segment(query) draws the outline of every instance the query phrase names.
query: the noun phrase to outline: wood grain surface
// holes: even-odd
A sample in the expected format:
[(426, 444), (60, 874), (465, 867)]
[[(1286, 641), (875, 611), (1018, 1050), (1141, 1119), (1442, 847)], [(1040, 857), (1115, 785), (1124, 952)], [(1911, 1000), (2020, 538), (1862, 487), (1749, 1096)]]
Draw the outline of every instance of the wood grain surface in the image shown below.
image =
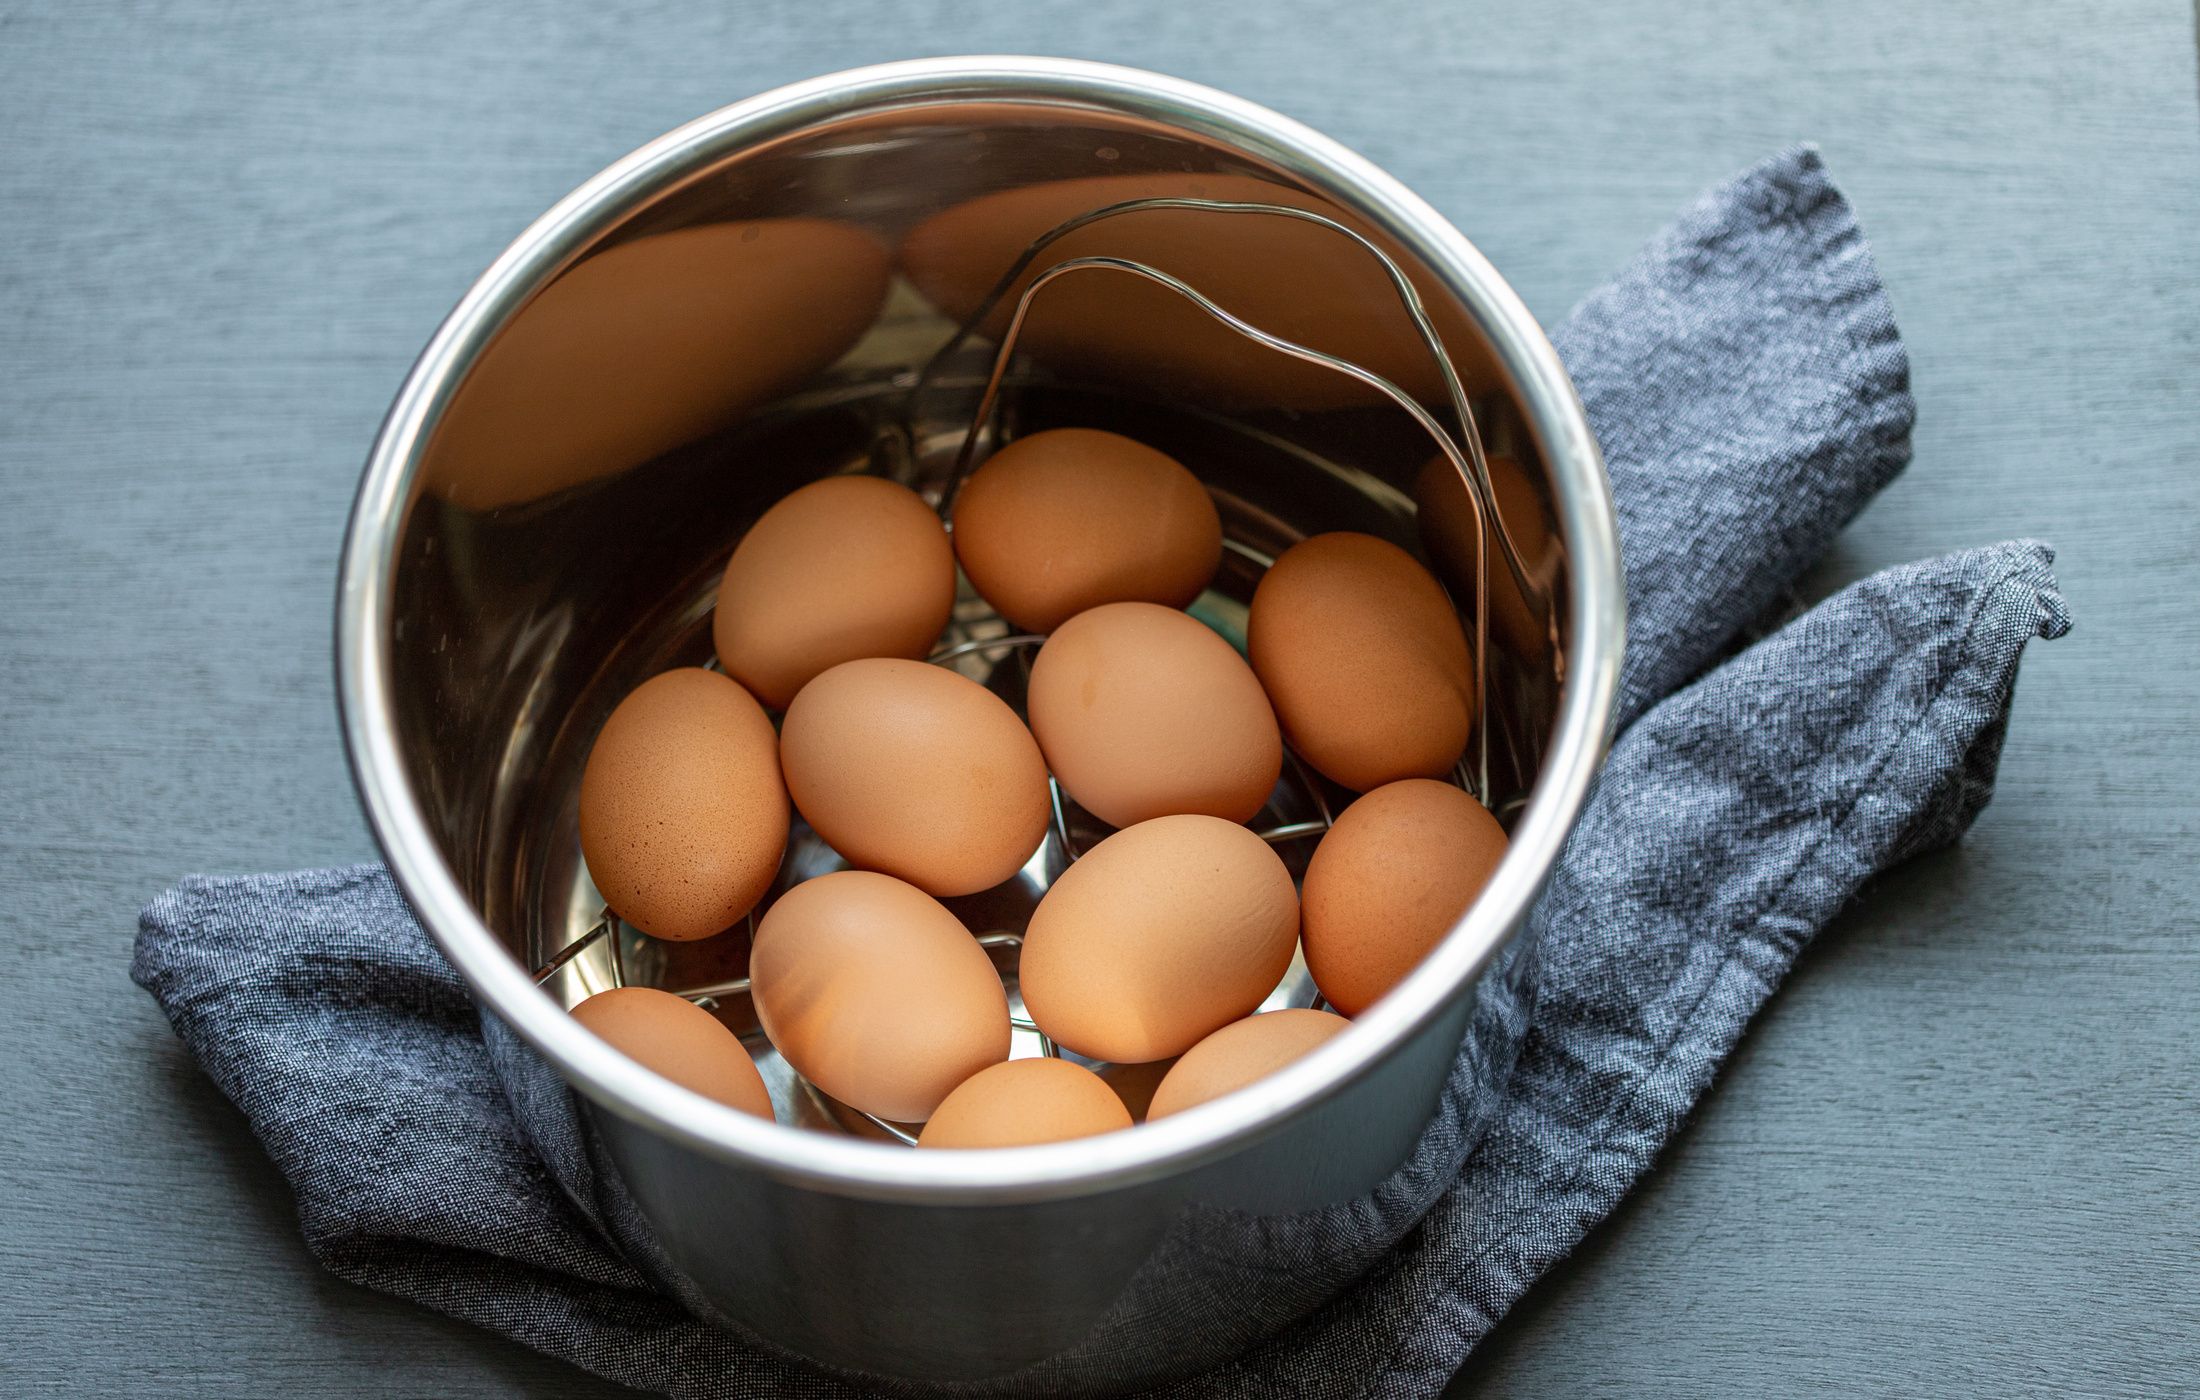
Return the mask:
[(533, 215), (609, 159), (694, 115), (781, 81), (892, 56), (1018, 50), (1124, 60), (1224, 86), (1324, 128), (1413, 184), (1479, 242), (1540, 315), (1553, 319), (1697, 191), (1796, 138), (1816, 139), (1864, 218), (1911, 350), (1920, 413), (1914, 466), (1850, 532), (1818, 583), (2001, 536), (2054, 541), (2078, 630), (2028, 660), (1997, 799), (1963, 847), (1892, 875), (1816, 945), (1652, 1180), (1472, 1358), (1459, 1389), (1470, 1394), (2189, 1394), (2200, 1381), (2200, 1051), (2200, 622), (2200, 275), (2200, 147), (2191, 10), (2181, 3), (1490, 2), (773, 3), (77, 4), (0, 6), (0, 892), (12, 942), (0, 1007), (0, 1394), (135, 1396), (611, 1395), (616, 1389), (508, 1343), (324, 1277), (301, 1248), (282, 1182), (125, 973), (138, 906), (179, 874), (347, 862), (372, 856), (336, 738), (327, 647), (335, 554), (358, 463), (410, 358), (470, 279)]

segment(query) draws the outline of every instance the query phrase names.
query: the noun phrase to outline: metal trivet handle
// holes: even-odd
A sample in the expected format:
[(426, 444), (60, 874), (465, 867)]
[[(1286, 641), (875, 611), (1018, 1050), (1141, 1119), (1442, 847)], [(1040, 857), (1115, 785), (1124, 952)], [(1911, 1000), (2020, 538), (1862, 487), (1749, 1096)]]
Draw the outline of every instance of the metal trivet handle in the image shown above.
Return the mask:
[(1111, 271), (1143, 278), (1182, 297), (1218, 323), (1271, 350), (1348, 377), (1376, 390), (1407, 413), (1433, 440), (1463, 481), (1475, 516), (1476, 544), (1474, 679), (1475, 687), (1475, 761), (1469, 788), (1485, 806), (1493, 806), (1489, 767), (1487, 655), (1491, 539), (1522, 596), (1541, 606), (1545, 589), (1531, 577), (1497, 510), (1480, 431), (1458, 373), (1416, 288), (1397, 263), (1365, 236), (1329, 216), (1287, 205), (1180, 197), (1154, 197), (1114, 203), (1064, 221), (1029, 244), (919, 374), (910, 402), (929, 388), (941, 367), (976, 331), (1046, 248), (1073, 231), (1125, 214), (1160, 209), (1283, 217), (1324, 227), (1348, 239), (1380, 263), (1441, 374), (1460, 432), (1456, 439), (1412, 396), (1388, 379), (1360, 365), (1253, 326), (1176, 276), (1135, 260), (1107, 255), (1073, 257), (1044, 270), (1020, 293), (994, 356), (988, 379), (941, 496), (942, 513), (949, 512), (982, 435), (992, 420), (1011, 359), (1034, 301), (1043, 289), (1071, 273)]

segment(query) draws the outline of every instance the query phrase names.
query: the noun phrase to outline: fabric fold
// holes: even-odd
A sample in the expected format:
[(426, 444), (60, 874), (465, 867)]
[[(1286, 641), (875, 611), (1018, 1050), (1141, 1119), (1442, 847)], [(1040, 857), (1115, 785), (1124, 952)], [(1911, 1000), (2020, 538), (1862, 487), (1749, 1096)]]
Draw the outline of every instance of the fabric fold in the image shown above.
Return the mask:
[(1552, 335), (1598, 435), (1612, 483), (1626, 569), (1629, 637), (1619, 707), (1620, 726), (1701, 669), (1823, 554), (1834, 535), (1907, 464), (1914, 413), (1906, 352), (1853, 211), (1830, 179), (1815, 147), (1805, 145), (1768, 160), (1705, 197), (1648, 246), (1626, 271), (1584, 300)]

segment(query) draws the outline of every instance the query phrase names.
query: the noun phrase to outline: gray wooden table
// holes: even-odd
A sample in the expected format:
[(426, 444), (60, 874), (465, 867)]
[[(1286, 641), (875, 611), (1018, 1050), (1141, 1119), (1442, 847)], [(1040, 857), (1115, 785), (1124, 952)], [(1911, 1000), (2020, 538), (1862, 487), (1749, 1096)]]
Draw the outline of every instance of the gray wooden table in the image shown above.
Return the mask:
[(476, 271), (537, 211), (614, 156), (693, 115), (782, 80), (889, 57), (961, 51), (1055, 52), (1149, 65), (1235, 90), (1325, 128), (1418, 187), (1475, 239), (1549, 319), (1698, 190), (1797, 137), (1815, 138), (1862, 213), (1911, 349), (1920, 417), (1912, 469), (1851, 531), (1821, 582), (2011, 534), (2054, 540), (2079, 630), (2028, 661), (1997, 800), (1964, 846), (1889, 877), (1813, 949), (1654, 1177), (1472, 1359), (1461, 1388), (1486, 1394), (2189, 1392), (2200, 1383), (2200, 1052), (2200, 716), (2200, 410), (2200, 150), (2192, 14), (2179, 0), (2058, 6), (1865, 0), (1842, 4), (1255, 0), (1015, 5), (573, 3), (120, 5), (0, 6), (0, 898), (12, 947), (0, 983), (0, 1394), (603, 1395), (615, 1389), (513, 1345), (324, 1277), (303, 1251), (279, 1177), (124, 974), (138, 906), (179, 875), (369, 858), (332, 720), (327, 634), (335, 551), (358, 461), (413, 352)]

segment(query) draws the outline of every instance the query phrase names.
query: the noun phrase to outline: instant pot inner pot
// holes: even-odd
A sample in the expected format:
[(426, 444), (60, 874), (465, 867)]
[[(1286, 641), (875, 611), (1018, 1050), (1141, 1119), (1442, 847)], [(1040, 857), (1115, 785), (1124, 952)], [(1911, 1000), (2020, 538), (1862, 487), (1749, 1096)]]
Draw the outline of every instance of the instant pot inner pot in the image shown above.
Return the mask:
[[(1161, 196), (1283, 203), (1324, 213), (1373, 236), (1418, 285), (1465, 385), (1489, 453), (1498, 509), (1544, 599), (1523, 596), (1493, 554), (1486, 634), (1488, 761), (1492, 805), (1508, 820), (1533, 784), (1554, 717), (1565, 652), (1565, 576), (1540, 458), (1483, 338), (1433, 275), (1345, 209), (1253, 159), (1120, 117), (1068, 108), (948, 102), (906, 114), (851, 118), (735, 157), (632, 213), (506, 321), (459, 387), (427, 447), (402, 529), (389, 659), (411, 778), (445, 857), (490, 927), (525, 967), (541, 968), (597, 924), (604, 909), (578, 854), (576, 795), (590, 742), (619, 699), (660, 669), (711, 662), (710, 612), (726, 559), (748, 525), (788, 491), (829, 474), (867, 472), (900, 480), (937, 505), (948, 494), (1006, 316), (997, 312), (936, 363), (987, 290), (1033, 239), (1071, 216), (1124, 200)], [(979, 453), (1014, 436), (1063, 425), (1112, 429), (1170, 453), (1208, 484), (1228, 541), (1221, 570), (1191, 611), (1242, 648), (1247, 604), (1266, 564), (1299, 537), (1360, 530), (1405, 546), (1443, 580), (1475, 637), (1476, 525), (1463, 485), (1412, 417), (1344, 378), (1255, 346), (1154, 285), (1097, 271), (1060, 279), (1036, 299)], [(1337, 232), (1281, 218), (1155, 209), (1081, 229), (1043, 257), (1119, 254), (1177, 275), (1250, 323), (1378, 370), (1451, 422), (1434, 366), (1378, 262)], [(746, 977), (748, 927), (693, 944), (662, 943), (620, 926), (563, 962), (543, 987), (565, 1006), (621, 981), (699, 994)], [(1013, 993), (1017, 933), (1068, 854), (1052, 835), (1015, 881), (948, 905), (983, 936)], [(985, 644), (1012, 632), (964, 584), (944, 648), (962, 644), (950, 663), (1020, 707), (1032, 650)], [(770, 1050), (741, 994), (707, 1000), (756, 1050), (784, 1121), (882, 1138), (893, 1132), (808, 1090)], [(1306, 827), (1276, 849), (1300, 873), (1322, 820), (1352, 797), (1293, 761), (1255, 828)], [(779, 887), (844, 865), (797, 817)], [(1072, 847), (1088, 848), (1108, 830), (1071, 806), (1062, 813)], [(1297, 965), (1268, 1005), (1310, 1005), (1314, 989)], [(1155, 1067), (1108, 1069), (1135, 1106)], [(1037, 1036), (1020, 1029), (1016, 1054), (1039, 1053)]]

